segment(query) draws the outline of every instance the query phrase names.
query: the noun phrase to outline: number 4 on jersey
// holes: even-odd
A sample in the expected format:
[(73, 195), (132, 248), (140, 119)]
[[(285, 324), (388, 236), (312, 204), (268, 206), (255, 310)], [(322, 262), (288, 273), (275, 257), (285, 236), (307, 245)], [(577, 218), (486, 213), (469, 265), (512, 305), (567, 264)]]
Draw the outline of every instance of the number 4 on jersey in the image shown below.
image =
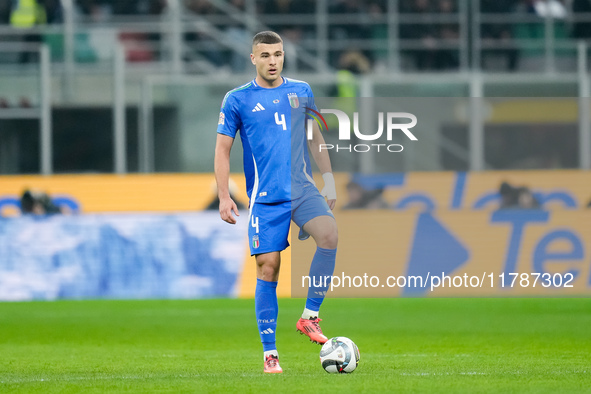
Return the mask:
[(283, 130), (287, 130), (286, 125), (285, 117), (284, 114), (281, 114), (281, 119), (279, 119), (279, 115), (278, 112), (275, 112), (274, 117), (275, 115), (275, 120), (277, 125), (281, 125), (283, 129)]

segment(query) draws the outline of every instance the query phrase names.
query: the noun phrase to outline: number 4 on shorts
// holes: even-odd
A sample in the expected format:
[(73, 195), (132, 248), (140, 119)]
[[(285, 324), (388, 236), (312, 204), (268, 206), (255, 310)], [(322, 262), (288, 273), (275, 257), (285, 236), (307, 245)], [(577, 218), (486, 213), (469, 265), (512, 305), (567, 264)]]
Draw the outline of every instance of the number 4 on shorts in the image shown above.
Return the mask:
[(258, 217), (255, 217), (254, 214), (251, 218), (251, 226), (256, 229), (255, 233), (259, 234), (259, 222)]

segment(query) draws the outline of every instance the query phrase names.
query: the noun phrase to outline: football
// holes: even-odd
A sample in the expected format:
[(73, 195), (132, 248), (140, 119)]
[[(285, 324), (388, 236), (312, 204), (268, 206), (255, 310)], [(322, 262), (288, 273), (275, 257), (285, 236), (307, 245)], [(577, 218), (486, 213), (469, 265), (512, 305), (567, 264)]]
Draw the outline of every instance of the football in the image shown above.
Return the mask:
[(360, 358), (359, 350), (356, 345), (351, 339), (344, 337), (332, 337), (322, 347), (320, 353), (320, 362), (325, 371), (329, 373), (352, 373), (357, 368)]

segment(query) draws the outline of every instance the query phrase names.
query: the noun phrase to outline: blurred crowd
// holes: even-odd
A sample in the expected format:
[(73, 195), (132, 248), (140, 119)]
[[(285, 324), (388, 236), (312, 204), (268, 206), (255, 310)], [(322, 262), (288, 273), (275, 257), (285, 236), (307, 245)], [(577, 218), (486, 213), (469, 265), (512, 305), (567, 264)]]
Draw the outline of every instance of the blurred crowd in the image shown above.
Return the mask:
[[(107, 19), (111, 16), (124, 15), (156, 15), (161, 14), (166, 6), (167, 0), (73, 0), (75, 8), (77, 14), (92, 17), (99, 20)], [(0, 0), (0, 23), (7, 24), (11, 24), (11, 15), (20, 7), (34, 6), (37, 10), (37, 15), (36, 24), (42, 24), (63, 23), (63, 8), (60, 0)]]
[[(543, 38), (543, 20), (548, 15), (564, 24), (556, 32), (566, 38), (591, 39), (591, 22), (580, 21), (571, 23), (566, 22), (568, 15), (591, 14), (591, 0), (477, 0), (483, 19), (480, 32), (485, 47), (482, 58), (485, 66), (487, 58), (503, 58), (506, 70), (515, 70), (519, 65), (520, 49), (514, 40), (521, 39)], [(417, 70), (435, 70), (458, 69), (460, 61), (458, 49), (461, 31), (459, 0), (399, 0), (400, 25), (398, 35), (402, 40), (403, 67)], [(387, 64), (386, 45), (373, 45), (385, 41), (388, 37), (388, 0), (328, 0), (328, 35), (335, 45), (330, 48), (330, 64), (337, 67), (343, 51), (348, 50), (361, 51), (373, 69)], [(291, 41), (304, 47), (314, 48), (317, 37), (315, 19), (318, 3), (312, 0), (256, 0), (255, 4), (258, 21), (277, 31)], [(242, 13), (247, 9), (246, 0), (228, 0), (224, 2), (205, 0), (182, 0), (187, 11), (185, 15), (205, 16), (217, 32), (222, 31), (226, 39), (238, 42), (250, 36), (245, 27), (246, 18), (226, 18), (228, 12)], [(90, 21), (102, 22), (116, 16), (163, 15), (167, 13), (167, 0), (74, 0), (77, 15)], [(37, 8), (34, 24), (63, 23), (63, 14), (60, 0), (0, 0), (0, 23), (15, 24), (15, 14), (32, 5)], [(217, 65), (224, 61), (235, 72), (247, 65), (225, 55), (233, 52), (227, 47), (215, 48), (219, 38), (203, 31), (187, 29), (184, 36), (187, 46), (197, 48)], [(532, 15), (540, 18), (539, 24), (503, 22), (503, 15)], [(133, 40), (160, 39), (159, 35), (147, 36), (135, 35)], [(468, 37), (474, 37), (468, 17)], [(475, 7), (475, 2), (468, 1), (465, 7)]]
[[(354, 181), (350, 181), (347, 185), (347, 203), (341, 208), (345, 210), (358, 209), (397, 209), (395, 205), (389, 204), (384, 198), (384, 187), (365, 187)], [(514, 186), (505, 181), (499, 187), (497, 209), (541, 209), (542, 206), (538, 198), (528, 186)], [(432, 208), (426, 205), (424, 209), (428, 210)]]
[[(352, 180), (347, 185), (347, 203), (341, 208), (345, 210), (364, 209), (398, 209), (396, 205), (388, 203), (384, 197), (384, 187), (365, 187), (359, 183)], [(543, 209), (538, 196), (527, 186), (515, 186), (505, 181), (500, 184), (498, 194), (498, 205), (494, 208), (499, 209)], [(426, 205), (422, 208), (428, 210), (432, 209), (432, 206)], [(587, 206), (591, 208), (591, 200)]]
[(82, 14), (92, 16), (94, 15), (99, 17), (104, 16), (108, 17), (112, 15), (158, 15), (162, 13), (166, 6), (166, 0), (127, 0), (123, 1), (103, 0), (76, 0), (76, 4)]

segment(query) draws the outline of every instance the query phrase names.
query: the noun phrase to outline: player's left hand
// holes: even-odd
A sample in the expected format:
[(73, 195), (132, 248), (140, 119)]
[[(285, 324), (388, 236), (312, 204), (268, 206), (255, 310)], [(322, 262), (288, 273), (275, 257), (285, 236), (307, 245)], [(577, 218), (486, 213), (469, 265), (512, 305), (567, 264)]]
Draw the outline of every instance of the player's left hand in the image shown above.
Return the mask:
[(333, 210), (336, 204), (336, 200), (337, 196), (335, 182), (333, 174), (328, 172), (322, 175), (324, 182), (324, 187), (321, 192), (321, 195), (327, 198), (327, 203), (330, 209)]

